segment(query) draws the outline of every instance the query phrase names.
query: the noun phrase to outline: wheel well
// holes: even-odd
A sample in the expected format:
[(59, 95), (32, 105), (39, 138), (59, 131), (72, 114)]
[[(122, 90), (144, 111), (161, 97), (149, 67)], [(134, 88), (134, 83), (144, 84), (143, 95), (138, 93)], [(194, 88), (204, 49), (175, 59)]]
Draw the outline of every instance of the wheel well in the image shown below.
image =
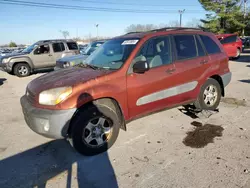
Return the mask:
[(222, 79), (219, 75), (214, 75), (209, 78), (211, 78), (215, 79), (215, 80), (219, 82), (217, 83), (219, 83), (221, 87), (221, 92), (223, 93), (221, 93), (224, 98), (225, 94), (224, 87)]
[[(29, 67), (30, 65), (27, 62), (24, 61), (21, 61), (21, 62), (16, 62), (13, 64), (12, 69), (15, 67), (17, 64), (24, 63), (24, 64), (27, 64)], [(13, 71), (13, 70), (12, 71)]]
[(126, 125), (123, 113), (119, 104), (115, 99), (111, 98), (101, 98), (89, 102), (83, 105), (79, 108), (77, 110), (73, 116), (72, 117), (69, 124), (68, 132), (68, 136), (71, 136), (72, 126), (71, 126), (74, 119), (77, 114), (80, 110), (82, 110), (88, 106), (98, 104), (102, 105), (106, 105), (115, 110), (118, 114), (121, 121), (121, 126), (120, 128), (126, 131)]

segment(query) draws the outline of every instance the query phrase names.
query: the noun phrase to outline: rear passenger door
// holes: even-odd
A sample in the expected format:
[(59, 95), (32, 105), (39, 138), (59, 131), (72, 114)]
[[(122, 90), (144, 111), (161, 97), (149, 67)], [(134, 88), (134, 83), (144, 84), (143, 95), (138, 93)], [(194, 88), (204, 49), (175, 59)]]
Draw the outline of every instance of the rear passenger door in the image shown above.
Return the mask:
[(76, 42), (66, 42), (66, 45), (67, 51), (65, 51), (65, 54), (64, 52), (63, 57), (66, 56), (70, 56), (80, 54), (80, 51), (78, 46)]
[(179, 85), (177, 88), (178, 94), (174, 98), (173, 96), (173, 101), (179, 101), (180, 103), (196, 99), (199, 92), (199, 88), (198, 86), (202, 76), (203, 76), (210, 63), (210, 60), (203, 47), (201, 43), (199, 38), (195, 35), (189, 34), (179, 34), (177, 35), (173, 35), (173, 45), (175, 49), (175, 58), (174, 62), (176, 70), (176, 74), (178, 75), (178, 79)]
[(61, 42), (56, 42), (58, 43), (54, 43), (52, 44), (53, 52), (54, 52), (53, 55), (54, 59), (54, 63), (56, 63), (56, 60), (60, 58), (61, 58), (65, 51), (65, 47), (63, 43)]
[[(224, 69), (228, 69), (228, 58), (226, 54), (227, 53), (222, 52), (222, 51), (218, 45), (216, 44), (217, 40), (214, 36), (214, 39), (208, 36), (204, 35), (199, 35), (200, 38), (205, 48), (210, 60), (208, 61), (211, 62), (204, 67), (208, 70), (206, 71), (218, 71), (219, 68), (224, 67), (226, 68)], [(225, 71), (227, 72), (229, 70), (223, 70), (223, 69), (220, 71)], [(218, 72), (216, 72), (217, 75)], [(210, 67), (210, 70), (209, 69)]]

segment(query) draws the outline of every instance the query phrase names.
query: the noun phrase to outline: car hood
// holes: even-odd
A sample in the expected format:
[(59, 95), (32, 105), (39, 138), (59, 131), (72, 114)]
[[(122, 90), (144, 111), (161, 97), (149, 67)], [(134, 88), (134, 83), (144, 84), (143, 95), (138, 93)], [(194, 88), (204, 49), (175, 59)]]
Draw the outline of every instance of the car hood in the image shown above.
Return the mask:
[(57, 62), (66, 62), (79, 61), (84, 60), (89, 56), (85, 55), (79, 54), (81, 55), (67, 56), (63, 58), (58, 59)]
[(90, 68), (72, 67), (70, 68), (64, 69), (45, 74), (35, 79), (28, 84), (28, 90), (34, 94), (38, 94), (42, 91), (49, 89), (60, 87), (68, 86), (72, 86), (76, 85), (80, 83), (86, 82), (92, 79), (98, 78), (98, 77), (109, 74), (109, 73), (113, 71), (107, 70), (95, 70)]
[(1, 58), (8, 58), (13, 57), (24, 56), (28, 54), (29, 53), (24, 53), (23, 52), (19, 53), (7, 54)]

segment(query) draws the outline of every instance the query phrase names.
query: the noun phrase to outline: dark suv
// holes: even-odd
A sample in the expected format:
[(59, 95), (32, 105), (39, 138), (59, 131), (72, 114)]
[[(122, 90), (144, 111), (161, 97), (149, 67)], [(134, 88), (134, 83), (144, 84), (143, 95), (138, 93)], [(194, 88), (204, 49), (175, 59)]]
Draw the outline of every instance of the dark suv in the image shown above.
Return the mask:
[(28, 84), (26, 93), (21, 99), (21, 104), (26, 122), (31, 129), (41, 135), (52, 138), (68, 138), (75, 149), (79, 152), (86, 155), (94, 155), (105, 151), (113, 145), (117, 138), (120, 128), (126, 130), (126, 123), (134, 119), (163, 109), (167, 109), (186, 104), (193, 104), (198, 109), (215, 110), (219, 105), (221, 97), (225, 95), (225, 87), (230, 83), (231, 75), (228, 64), (229, 59), (221, 44), (214, 34), (195, 29), (181, 28), (163, 28), (163, 29), (146, 32), (128, 34), (114, 38), (106, 42), (81, 65), (59, 70), (42, 76), (35, 79)]

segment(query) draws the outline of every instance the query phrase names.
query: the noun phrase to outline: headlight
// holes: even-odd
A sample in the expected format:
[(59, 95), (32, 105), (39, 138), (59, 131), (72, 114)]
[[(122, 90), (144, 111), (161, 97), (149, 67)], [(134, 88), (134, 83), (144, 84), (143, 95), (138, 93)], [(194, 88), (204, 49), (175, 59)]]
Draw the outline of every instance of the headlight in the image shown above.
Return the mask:
[(2, 58), (2, 63), (8, 63), (8, 58), (4, 58), (3, 60)]
[(56, 105), (58, 104), (67, 98), (72, 92), (72, 87), (60, 87), (62, 88), (57, 88), (51, 89), (44, 91), (39, 94), (39, 104), (46, 105)]
[(70, 62), (65, 62), (63, 65), (64, 68), (70, 67), (71, 66)]

